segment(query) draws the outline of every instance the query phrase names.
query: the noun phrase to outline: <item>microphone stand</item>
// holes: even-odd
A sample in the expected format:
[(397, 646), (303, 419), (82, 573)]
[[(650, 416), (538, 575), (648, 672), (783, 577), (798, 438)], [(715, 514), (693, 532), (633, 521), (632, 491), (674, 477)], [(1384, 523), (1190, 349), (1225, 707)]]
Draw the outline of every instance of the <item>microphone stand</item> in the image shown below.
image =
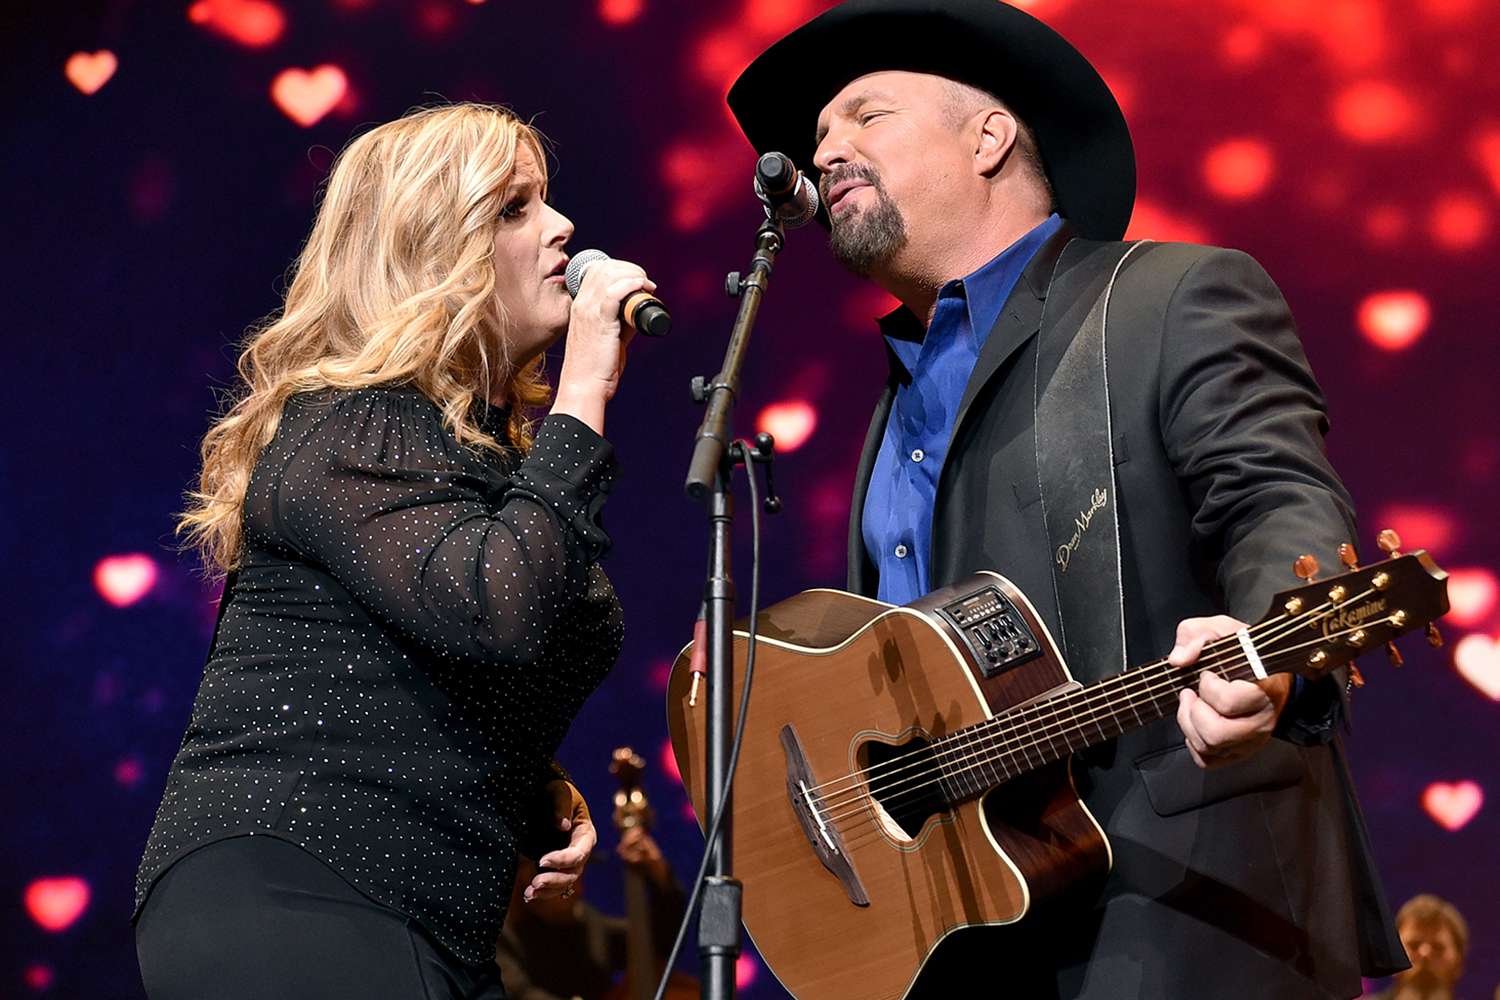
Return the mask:
[(770, 440), (756, 442), (761, 455), (730, 444), (731, 413), (739, 391), (740, 376), (752, 329), (776, 259), (785, 241), (780, 222), (772, 217), (761, 224), (748, 277), (730, 273), (725, 290), (740, 302), (720, 372), (706, 385), (701, 376), (693, 380), (693, 396), (708, 406), (696, 437), (685, 489), (690, 498), (706, 501), (711, 529), (711, 545), (705, 595), (708, 699), (706, 721), (705, 797), (711, 834), (713, 818), (723, 811), (717, 838), (705, 846), (709, 854), (699, 919), (699, 952), (702, 965), (702, 997), (706, 1000), (733, 1000), (736, 988), (736, 964), (740, 951), (742, 885), (731, 874), (732, 817), (728, 789), (732, 728), (733, 661), (732, 630), (735, 608), (735, 591), (730, 569), (732, 542), (732, 476), (736, 465), (770, 460)]

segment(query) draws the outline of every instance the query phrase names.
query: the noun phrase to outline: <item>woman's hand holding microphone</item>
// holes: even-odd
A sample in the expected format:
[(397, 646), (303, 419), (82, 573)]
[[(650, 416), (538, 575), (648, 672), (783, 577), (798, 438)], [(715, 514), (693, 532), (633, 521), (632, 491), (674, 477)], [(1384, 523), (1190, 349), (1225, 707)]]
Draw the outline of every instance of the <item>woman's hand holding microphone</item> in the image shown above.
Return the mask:
[(605, 258), (589, 262), (573, 302), (552, 413), (567, 413), (585, 423), (597, 433), (604, 434), (604, 408), (617, 391), (626, 360), (626, 351), (636, 331), (621, 320), (622, 303), (637, 291), (654, 292), (656, 286), (639, 266), (629, 262)]

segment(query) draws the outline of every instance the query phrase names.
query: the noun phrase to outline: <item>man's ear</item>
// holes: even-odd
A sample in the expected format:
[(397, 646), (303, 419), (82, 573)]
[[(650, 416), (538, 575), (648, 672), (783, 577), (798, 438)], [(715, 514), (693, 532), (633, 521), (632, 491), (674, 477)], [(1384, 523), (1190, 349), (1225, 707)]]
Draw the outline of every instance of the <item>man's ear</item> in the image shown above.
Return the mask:
[(1016, 144), (1018, 129), (1018, 122), (1009, 112), (1000, 108), (993, 108), (977, 118), (974, 127), (974, 165), (976, 172), (985, 177), (993, 177), (998, 175), (1010, 158)]

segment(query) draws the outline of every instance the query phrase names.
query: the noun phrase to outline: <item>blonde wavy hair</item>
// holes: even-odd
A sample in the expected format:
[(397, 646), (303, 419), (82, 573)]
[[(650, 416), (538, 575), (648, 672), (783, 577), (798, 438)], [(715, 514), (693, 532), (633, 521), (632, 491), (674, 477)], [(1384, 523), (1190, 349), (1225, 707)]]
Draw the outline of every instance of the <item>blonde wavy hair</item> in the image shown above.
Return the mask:
[[(546, 169), (542, 136), (506, 108), (464, 103), (419, 109), (353, 139), (336, 158), (309, 237), (297, 261), (280, 311), (250, 330), (237, 363), (238, 383), (201, 443), (201, 474), (176, 525), (188, 548), (197, 549), (211, 576), (237, 568), (242, 554), (242, 506), (255, 461), (276, 433), (285, 403), (293, 394), (326, 388), (349, 389), (398, 384), (415, 386), (442, 409), (444, 421), (461, 444), (487, 451), (526, 450), (532, 441), (529, 411), (551, 398), (539, 357), (518, 368), (508, 363), (507, 319), (495, 293), (494, 240), (505, 195), (523, 147)], [(506, 442), (486, 433), (477, 423), (477, 403), (501, 387), (512, 407)]]

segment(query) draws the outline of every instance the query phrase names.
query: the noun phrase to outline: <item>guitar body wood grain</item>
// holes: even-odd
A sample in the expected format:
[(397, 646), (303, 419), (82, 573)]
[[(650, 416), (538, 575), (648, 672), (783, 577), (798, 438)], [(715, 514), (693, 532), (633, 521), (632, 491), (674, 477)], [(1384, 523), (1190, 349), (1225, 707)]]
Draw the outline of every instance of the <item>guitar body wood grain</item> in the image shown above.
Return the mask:
[[(964, 926), (1010, 924), (1065, 894), (1095, 891), (1109, 871), (1109, 845), (1074, 791), (1065, 764), (1054, 764), (950, 809), (940, 809), (909, 833), (873, 798), (863, 777), (847, 777), (866, 766), (872, 746), (941, 736), (1071, 683), (1071, 678), (1025, 596), (997, 575), (985, 574), (901, 608), (832, 590), (806, 592), (763, 611), (754, 685), (734, 793), (733, 874), (744, 882), (744, 921), (757, 947), (788, 991), (805, 1000), (841, 997), (899, 998), (908, 994), (921, 968), (945, 936)], [(986, 680), (957, 634), (934, 610), (966, 589), (998, 582), (1042, 640), (1043, 655)], [(820, 862), (794, 812), (787, 783), (787, 761), (778, 734), (787, 724), (794, 726), (816, 783), (822, 817), (836, 826), (848, 859), (869, 895), (869, 906), (854, 905), (839, 880)], [(709, 817), (703, 796), (704, 702), (688, 707), (690, 646), (679, 656), (668, 690), (669, 727), (679, 767), (701, 824)], [(745, 655), (745, 632), (736, 631), (734, 703), (738, 700)]]

